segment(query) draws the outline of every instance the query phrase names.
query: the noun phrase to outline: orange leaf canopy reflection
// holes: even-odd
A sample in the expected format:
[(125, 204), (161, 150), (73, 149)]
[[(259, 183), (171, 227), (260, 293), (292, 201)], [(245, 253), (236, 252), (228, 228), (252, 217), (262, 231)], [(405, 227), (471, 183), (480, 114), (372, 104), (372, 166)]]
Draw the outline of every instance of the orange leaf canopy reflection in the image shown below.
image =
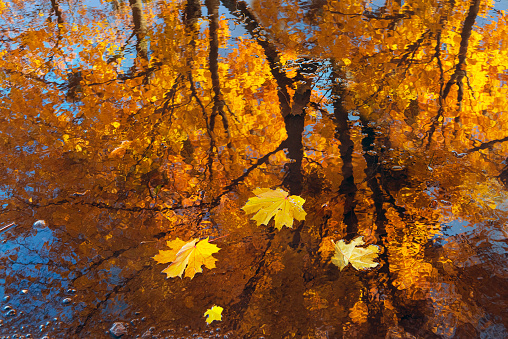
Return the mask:
[[(508, 229), (508, 21), (505, 3), (493, 0), (317, 1), (257, 0), (71, 1), (1, 0), (0, 5), (0, 249), (1, 298), (4, 309), (0, 337), (38, 333), (55, 338), (100, 338), (117, 322), (127, 322), (128, 337), (178, 337), (223, 335), (232, 338), (361, 338), (365, 337), (466, 338), (508, 337), (507, 239)], [(204, 322), (203, 313), (213, 304), (222, 305), (228, 314), (221, 322)]]

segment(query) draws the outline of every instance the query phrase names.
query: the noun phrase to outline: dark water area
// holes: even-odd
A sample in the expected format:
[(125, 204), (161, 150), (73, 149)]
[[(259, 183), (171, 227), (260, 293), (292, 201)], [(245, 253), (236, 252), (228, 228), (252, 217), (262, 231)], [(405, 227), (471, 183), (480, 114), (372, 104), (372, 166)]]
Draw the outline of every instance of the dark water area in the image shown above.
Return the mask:
[[(249, 1), (213, 0), (201, 1), (34, 1), (0, 1), (0, 338), (508, 338), (508, 39), (506, 4), (494, 1)], [(375, 265), (350, 259), (351, 266), (337, 267), (338, 243), (352, 244), (360, 237), (366, 242), (355, 250), (369, 252)], [(264, 189), (289, 195), (273, 198), (258, 210), (282, 213), (261, 223), (245, 206)], [(215, 306), (223, 307), (222, 318), (208, 324), (205, 312)], [(221, 249), (212, 255), (196, 250), (206, 242)], [(183, 262), (185, 248), (196, 251)], [(303, 212), (294, 207), (303, 198)]]

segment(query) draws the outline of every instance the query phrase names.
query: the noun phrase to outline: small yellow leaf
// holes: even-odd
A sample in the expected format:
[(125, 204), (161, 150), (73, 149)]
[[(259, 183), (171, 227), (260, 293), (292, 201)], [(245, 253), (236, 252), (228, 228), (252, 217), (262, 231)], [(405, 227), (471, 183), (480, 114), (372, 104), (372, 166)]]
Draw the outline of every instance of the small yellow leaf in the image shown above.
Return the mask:
[(338, 266), (341, 272), (350, 262), (354, 268), (358, 270), (375, 267), (380, 264), (373, 261), (377, 256), (379, 252), (379, 248), (375, 245), (370, 245), (366, 248), (358, 247), (357, 246), (365, 244), (362, 237), (357, 237), (348, 244), (345, 243), (343, 239), (333, 244), (335, 245), (335, 254), (332, 258), (332, 263)]
[(185, 270), (185, 277), (193, 278), (196, 273), (202, 273), (202, 264), (209, 269), (215, 268), (215, 262), (217, 259), (213, 258), (212, 254), (217, 253), (220, 249), (216, 245), (208, 243), (208, 238), (200, 241), (198, 239), (194, 239), (186, 243), (178, 238), (172, 241), (168, 241), (167, 244), (170, 250), (160, 250), (158, 254), (152, 258), (159, 263), (172, 263), (161, 273), (166, 273), (168, 278), (177, 276), (181, 278)]
[(207, 310), (204, 314), (205, 317), (207, 317), (206, 322), (209, 324), (215, 320), (218, 321), (222, 321), (222, 316), (221, 314), (223, 310), (223, 308), (219, 306), (214, 305), (212, 308)]
[(113, 122), (112, 124), (115, 129), (119, 127), (120, 127), (120, 123), (116, 122)]
[(258, 226), (262, 224), (267, 226), (273, 216), (275, 220), (275, 228), (280, 230), (284, 225), (290, 228), (293, 226), (293, 218), (297, 220), (305, 220), (306, 213), (303, 209), (304, 199), (296, 195), (288, 196), (287, 192), (281, 189), (272, 190), (267, 188), (253, 190), (256, 197), (250, 198), (242, 209), (249, 214), (256, 213), (251, 220), (255, 220)]

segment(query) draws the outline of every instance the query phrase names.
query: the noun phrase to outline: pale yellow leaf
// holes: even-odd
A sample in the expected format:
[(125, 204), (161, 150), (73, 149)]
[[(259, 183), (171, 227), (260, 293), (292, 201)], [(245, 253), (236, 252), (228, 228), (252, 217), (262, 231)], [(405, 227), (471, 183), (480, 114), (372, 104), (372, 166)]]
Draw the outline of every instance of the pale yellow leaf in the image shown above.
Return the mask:
[(356, 246), (364, 245), (363, 237), (357, 237), (348, 244), (345, 243), (343, 239), (333, 244), (335, 245), (335, 254), (332, 258), (332, 263), (338, 266), (340, 270), (344, 269), (350, 262), (355, 269), (360, 270), (375, 267), (380, 264), (373, 261), (378, 256), (379, 248), (375, 245), (370, 245), (365, 248)]

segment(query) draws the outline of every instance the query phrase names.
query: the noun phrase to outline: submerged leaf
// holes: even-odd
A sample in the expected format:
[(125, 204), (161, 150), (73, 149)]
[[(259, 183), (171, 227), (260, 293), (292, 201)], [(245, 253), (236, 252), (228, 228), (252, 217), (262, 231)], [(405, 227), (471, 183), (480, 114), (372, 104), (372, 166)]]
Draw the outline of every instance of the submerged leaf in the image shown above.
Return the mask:
[(349, 312), (349, 316), (353, 322), (357, 324), (361, 324), (367, 322), (368, 318), (368, 307), (362, 300), (358, 300), (355, 304), (350, 310)]
[(171, 262), (171, 264), (161, 272), (167, 274), (167, 278), (179, 276), (181, 278), (184, 271), (185, 271), (185, 277), (193, 278), (196, 273), (202, 272), (202, 265), (210, 269), (215, 268), (215, 262), (217, 259), (213, 258), (212, 254), (217, 253), (220, 249), (216, 245), (208, 243), (208, 238), (200, 241), (198, 239), (194, 239), (186, 243), (178, 238), (172, 241), (168, 241), (167, 244), (170, 250), (160, 250), (158, 254), (152, 258), (159, 263), (166, 263)]
[(207, 310), (204, 314), (205, 317), (207, 317), (206, 322), (209, 324), (215, 320), (218, 321), (222, 321), (222, 316), (221, 314), (223, 310), (223, 308), (219, 306), (214, 305), (212, 308)]
[(109, 157), (116, 157), (120, 158), (124, 156), (126, 152), (130, 147), (132, 143), (131, 141), (122, 141), (121, 145), (116, 148), (110, 152)]
[(355, 269), (360, 270), (375, 267), (380, 264), (373, 261), (377, 256), (379, 252), (379, 248), (375, 245), (370, 245), (365, 248), (356, 246), (365, 244), (362, 237), (357, 237), (348, 244), (345, 243), (343, 239), (333, 244), (335, 245), (335, 254), (332, 258), (332, 263), (338, 266), (341, 272), (350, 262)]
[(268, 225), (268, 224), (272, 217), (275, 217), (275, 227), (280, 230), (284, 225), (290, 228), (293, 226), (293, 218), (297, 220), (305, 220), (306, 213), (302, 207), (305, 201), (303, 198), (294, 195), (289, 196), (287, 192), (281, 189), (272, 190), (267, 188), (253, 190), (256, 197), (250, 198), (242, 209), (248, 214), (257, 213), (251, 218), (257, 222), (257, 225)]

